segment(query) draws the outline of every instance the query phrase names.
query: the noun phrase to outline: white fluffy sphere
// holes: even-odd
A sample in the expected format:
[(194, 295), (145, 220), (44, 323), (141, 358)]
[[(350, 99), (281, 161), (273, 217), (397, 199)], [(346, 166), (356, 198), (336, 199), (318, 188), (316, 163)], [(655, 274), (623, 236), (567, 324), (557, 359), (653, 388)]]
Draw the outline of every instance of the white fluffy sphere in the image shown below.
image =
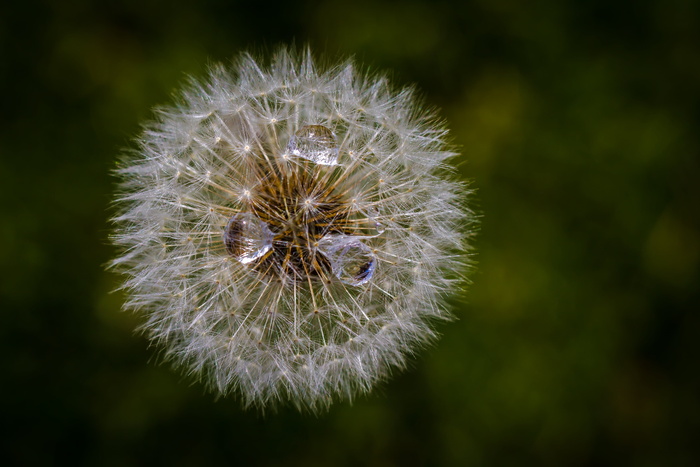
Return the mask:
[(334, 398), (353, 397), (387, 376), (393, 367), (403, 366), (406, 356), (434, 337), (433, 321), (449, 316), (441, 301), (458, 284), (468, 260), (466, 239), (474, 218), (464, 205), (468, 188), (452, 179), (444, 161), (455, 154), (446, 148), (446, 129), (429, 113), (419, 107), (411, 90), (394, 91), (385, 80), (358, 73), (350, 62), (319, 70), (308, 52), (299, 56), (282, 49), (266, 68), (246, 54), (230, 69), (215, 66), (205, 84), (193, 83), (181, 96), (178, 106), (160, 111), (158, 119), (146, 128), (134, 153), (126, 157), (118, 171), (122, 179), (114, 239), (121, 252), (112, 264), (126, 274), (127, 307), (144, 314), (144, 332), (163, 347), (165, 356), (223, 393), (238, 392), (245, 404), (267, 407), (286, 402), (312, 410), (327, 407)]

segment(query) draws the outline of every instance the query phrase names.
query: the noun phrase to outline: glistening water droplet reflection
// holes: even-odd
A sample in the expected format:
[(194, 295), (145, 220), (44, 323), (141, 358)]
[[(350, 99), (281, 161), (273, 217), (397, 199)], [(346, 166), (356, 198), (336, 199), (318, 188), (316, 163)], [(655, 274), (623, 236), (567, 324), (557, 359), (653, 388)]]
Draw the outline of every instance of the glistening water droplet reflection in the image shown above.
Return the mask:
[(324, 126), (320, 125), (308, 125), (300, 128), (290, 139), (287, 146), (287, 151), (290, 155), (307, 159), (312, 161), (320, 165), (337, 165), (338, 155), (339, 151), (335, 135), (331, 130)]
[(239, 213), (231, 217), (226, 227), (224, 234), (224, 242), (227, 252), (236, 259), (243, 264), (248, 264), (264, 256), (272, 247), (273, 234), (266, 223), (251, 213)]
[(319, 241), (319, 249), (330, 262), (332, 267), (333, 273), (344, 283), (349, 285), (358, 286), (366, 283), (371, 280), (376, 268), (377, 259), (370, 248), (355, 237), (343, 235), (328, 235)]
[(369, 236), (375, 237), (381, 235), (386, 229), (385, 225), (379, 221), (379, 214), (376, 209), (372, 209), (370, 213), (367, 217), (368, 228)]

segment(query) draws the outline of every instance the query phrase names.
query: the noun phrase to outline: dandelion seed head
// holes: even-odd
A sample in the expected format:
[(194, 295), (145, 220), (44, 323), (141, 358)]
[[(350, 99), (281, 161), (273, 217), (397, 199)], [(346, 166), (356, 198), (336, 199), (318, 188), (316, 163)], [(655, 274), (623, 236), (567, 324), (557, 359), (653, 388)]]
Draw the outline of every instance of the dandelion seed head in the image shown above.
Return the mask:
[(213, 67), (206, 82), (194, 82), (182, 93), (178, 106), (160, 111), (158, 120), (148, 126), (139, 140), (139, 149), (127, 157), (119, 170), (121, 182), (114, 240), (121, 252), (112, 265), (125, 273), (126, 307), (144, 315), (143, 331), (163, 348), (165, 357), (222, 393), (238, 393), (244, 404), (267, 408), (286, 402), (310, 411), (327, 408), (334, 399), (351, 398), (384, 379), (422, 345), (434, 339), (433, 321), (448, 318), (443, 297), (459, 284), (468, 261), (466, 238), (474, 219), (463, 203), (469, 189), (452, 178), (445, 161), (454, 155), (446, 145), (446, 130), (432, 114), (421, 109), (410, 89), (394, 90), (385, 79), (365, 76), (350, 62), (320, 70), (308, 52), (298, 55), (283, 48), (266, 67), (248, 55), (242, 55), (233, 68)]

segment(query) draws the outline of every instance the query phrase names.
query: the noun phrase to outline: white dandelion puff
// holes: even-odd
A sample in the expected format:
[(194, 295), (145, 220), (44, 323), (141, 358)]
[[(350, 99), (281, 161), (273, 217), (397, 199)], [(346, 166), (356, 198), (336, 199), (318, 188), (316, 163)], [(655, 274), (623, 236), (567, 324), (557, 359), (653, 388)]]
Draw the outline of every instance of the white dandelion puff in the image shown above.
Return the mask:
[(127, 307), (144, 315), (143, 331), (164, 349), (164, 356), (222, 393), (238, 393), (244, 404), (263, 408), (285, 403), (312, 410), (326, 408), (332, 401), (365, 392), (406, 361), (406, 357), (435, 337), (433, 321), (449, 317), (442, 300), (458, 285), (467, 263), (467, 238), (474, 218), (464, 204), (468, 188), (452, 179), (445, 161), (455, 154), (447, 149), (445, 128), (431, 113), (419, 108), (411, 89), (394, 91), (385, 80), (358, 73), (350, 61), (321, 71), (307, 52), (300, 57), (283, 48), (266, 68), (248, 55), (241, 56), (232, 70), (215, 66), (205, 84), (194, 82), (182, 93), (178, 106), (160, 111), (157, 121), (147, 126), (134, 153), (125, 158), (118, 171), (121, 181), (114, 239), (121, 252), (112, 264), (126, 275)]

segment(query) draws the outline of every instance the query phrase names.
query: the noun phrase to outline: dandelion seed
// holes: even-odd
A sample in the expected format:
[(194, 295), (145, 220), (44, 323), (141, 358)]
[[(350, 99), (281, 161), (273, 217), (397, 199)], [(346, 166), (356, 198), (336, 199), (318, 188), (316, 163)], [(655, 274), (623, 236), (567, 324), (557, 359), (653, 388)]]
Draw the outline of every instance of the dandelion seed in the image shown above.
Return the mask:
[(356, 71), (350, 62), (319, 71), (308, 52), (302, 56), (281, 49), (266, 68), (245, 54), (232, 70), (214, 67), (206, 84), (195, 83), (185, 92), (178, 107), (166, 111), (142, 134), (139, 150), (125, 160), (118, 172), (122, 179), (114, 241), (122, 250), (113, 265), (126, 274), (127, 307), (144, 315), (143, 331), (163, 348), (165, 356), (221, 393), (237, 393), (245, 404), (271, 408), (283, 402), (311, 410), (327, 408), (334, 399), (350, 398), (369, 389), (405, 363), (406, 356), (435, 337), (431, 322), (449, 317), (442, 300), (459, 282), (468, 260), (466, 238), (474, 219), (463, 203), (468, 189), (451, 178), (445, 161), (455, 154), (446, 149), (446, 129), (430, 114), (419, 108), (411, 90), (394, 91), (383, 78), (372, 79)]

